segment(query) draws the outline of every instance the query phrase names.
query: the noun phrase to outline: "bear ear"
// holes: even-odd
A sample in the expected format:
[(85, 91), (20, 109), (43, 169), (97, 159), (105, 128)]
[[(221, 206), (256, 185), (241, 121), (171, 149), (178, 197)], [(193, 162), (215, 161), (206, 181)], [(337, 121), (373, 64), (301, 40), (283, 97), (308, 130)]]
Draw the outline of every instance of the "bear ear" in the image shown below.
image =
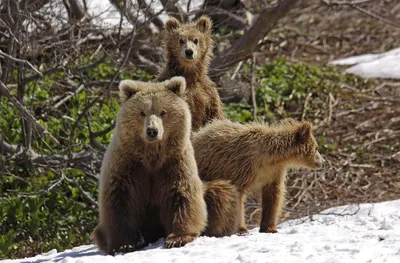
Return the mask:
[(196, 22), (196, 26), (199, 30), (200, 32), (205, 33), (211, 33), (212, 26), (212, 22), (211, 19), (206, 16), (201, 16)]
[(176, 18), (172, 17), (173, 18), (168, 19), (165, 24), (164, 27), (166, 31), (167, 29), (167, 32), (171, 32), (180, 27), (181, 24), (180, 23)]
[(184, 77), (177, 76), (179, 77), (174, 77), (169, 80), (166, 81), (166, 88), (168, 89), (177, 95), (181, 97), (182, 97), (186, 89), (186, 81)]
[(312, 124), (308, 122), (304, 122), (297, 128), (296, 135), (296, 142), (300, 143), (304, 143), (311, 137), (312, 133)]
[(140, 86), (138, 81), (128, 80), (122, 80), (119, 85), (119, 94), (120, 102), (123, 103), (125, 102), (131, 97), (141, 90)]

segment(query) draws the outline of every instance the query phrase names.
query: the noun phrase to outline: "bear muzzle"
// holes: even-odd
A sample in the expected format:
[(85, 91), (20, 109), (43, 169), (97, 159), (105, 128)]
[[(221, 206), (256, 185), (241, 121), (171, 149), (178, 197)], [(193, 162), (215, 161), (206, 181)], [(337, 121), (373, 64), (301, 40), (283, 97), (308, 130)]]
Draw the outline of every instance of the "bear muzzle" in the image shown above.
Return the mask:
[(149, 141), (155, 141), (157, 138), (158, 133), (158, 129), (156, 128), (147, 128), (146, 133), (148, 142)]
[(185, 59), (190, 60), (194, 59), (194, 51), (191, 49), (186, 49), (185, 52)]

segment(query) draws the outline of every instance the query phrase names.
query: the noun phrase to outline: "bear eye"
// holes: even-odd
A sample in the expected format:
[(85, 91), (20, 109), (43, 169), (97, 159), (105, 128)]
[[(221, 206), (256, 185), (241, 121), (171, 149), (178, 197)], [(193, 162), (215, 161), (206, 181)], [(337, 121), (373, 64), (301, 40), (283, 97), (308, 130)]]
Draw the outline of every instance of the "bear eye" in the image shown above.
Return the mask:
[(194, 44), (197, 45), (199, 41), (198, 41), (197, 37), (195, 40), (194, 38)]
[(167, 112), (163, 110), (162, 112), (161, 110), (160, 116), (164, 116), (166, 113)]
[(182, 46), (184, 44), (184, 40), (183, 39), (179, 39), (179, 42)]
[(140, 115), (144, 117), (145, 116), (147, 115), (142, 111), (141, 113), (140, 111)]

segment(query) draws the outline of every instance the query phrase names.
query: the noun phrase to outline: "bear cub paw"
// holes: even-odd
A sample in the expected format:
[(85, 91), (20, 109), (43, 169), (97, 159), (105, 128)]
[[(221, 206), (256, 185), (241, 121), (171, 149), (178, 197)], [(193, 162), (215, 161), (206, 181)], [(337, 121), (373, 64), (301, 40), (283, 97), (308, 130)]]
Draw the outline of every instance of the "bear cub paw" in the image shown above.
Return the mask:
[(244, 235), (248, 234), (248, 229), (245, 227), (239, 227), (238, 234), (240, 235)]
[(266, 227), (264, 230), (264, 228), (260, 228), (260, 231), (258, 232), (263, 233), (278, 233), (278, 231), (276, 226), (270, 226)]
[(195, 238), (194, 236), (188, 235), (180, 235), (170, 234), (166, 239), (164, 245), (165, 248), (181, 247), (188, 243), (192, 242)]

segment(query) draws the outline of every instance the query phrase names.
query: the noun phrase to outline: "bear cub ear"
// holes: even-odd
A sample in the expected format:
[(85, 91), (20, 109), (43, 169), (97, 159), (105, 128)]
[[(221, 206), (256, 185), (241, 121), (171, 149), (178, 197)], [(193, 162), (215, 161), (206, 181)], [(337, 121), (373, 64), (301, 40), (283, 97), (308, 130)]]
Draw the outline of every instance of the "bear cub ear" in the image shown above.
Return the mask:
[(172, 17), (173, 18), (168, 19), (165, 24), (164, 28), (169, 32), (171, 32), (180, 27), (181, 24), (180, 23), (177, 19)]
[(140, 83), (139, 81), (127, 80), (122, 80), (119, 85), (119, 93), (120, 103), (124, 103), (125, 102), (131, 97), (141, 90), (140, 87)]
[(169, 80), (167, 80), (165, 85), (167, 89), (168, 89), (177, 95), (181, 97), (184, 95), (186, 88), (186, 81), (184, 77), (178, 76), (176, 77), (174, 77)]
[(311, 137), (312, 133), (312, 124), (309, 122), (304, 122), (297, 128), (296, 135), (296, 141), (299, 143), (304, 143)]
[(201, 16), (196, 22), (196, 26), (199, 30), (200, 32), (205, 33), (211, 33), (212, 26), (212, 22), (211, 19), (206, 16)]

